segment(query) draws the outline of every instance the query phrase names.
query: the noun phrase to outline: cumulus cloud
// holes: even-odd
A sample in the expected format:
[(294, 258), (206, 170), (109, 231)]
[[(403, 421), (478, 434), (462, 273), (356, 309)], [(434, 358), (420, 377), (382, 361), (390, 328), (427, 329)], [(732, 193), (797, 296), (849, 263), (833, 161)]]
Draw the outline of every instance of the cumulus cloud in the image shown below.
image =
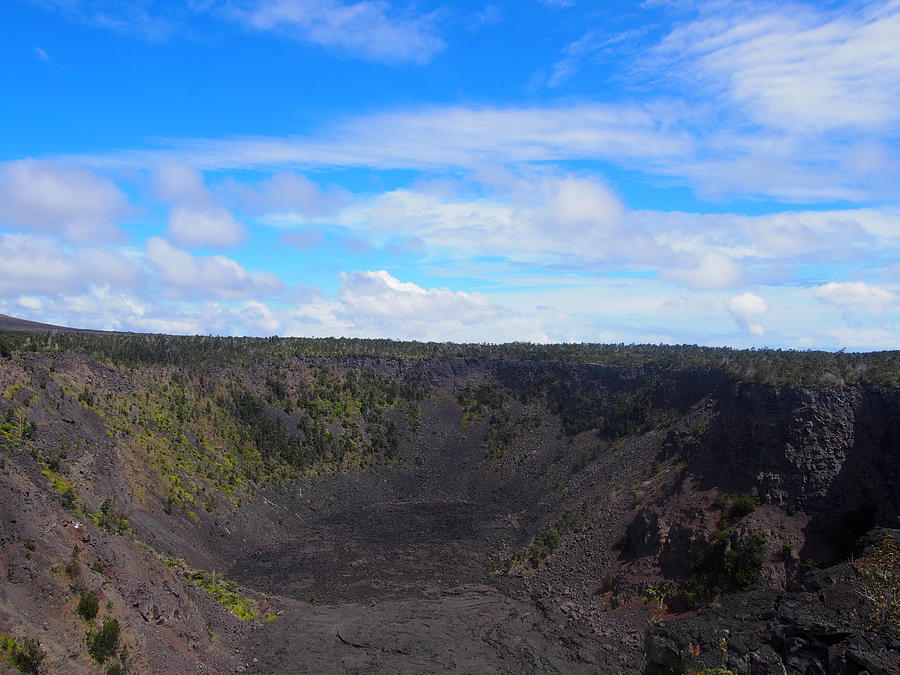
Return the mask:
[(246, 238), (247, 230), (244, 224), (237, 221), (229, 210), (215, 204), (212, 193), (207, 189), (202, 174), (192, 167), (183, 164), (163, 163), (154, 168), (154, 183), (158, 197), (173, 204), (169, 214), (168, 234), (178, 244), (191, 248), (207, 247), (216, 248), (226, 248), (236, 246)]
[(40, 298), (33, 296), (20, 296), (17, 301), (18, 306), (26, 310), (39, 311), (43, 309), (43, 303)]
[(385, 270), (341, 273), (339, 291), (336, 297), (324, 297), (317, 294), (309, 295), (299, 304), (277, 314), (281, 335), (383, 337), (432, 341), (506, 341), (519, 340), (545, 342), (549, 339), (539, 320), (533, 317), (525, 316), (497, 304), (481, 293), (455, 291), (445, 288), (427, 288), (414, 283), (401, 281)]
[(172, 297), (188, 297), (192, 298), (213, 297), (224, 299), (259, 298), (273, 295), (283, 291), (284, 285), (276, 275), (267, 272), (247, 270), (235, 261), (223, 256), (193, 256), (188, 252), (172, 245), (162, 238), (153, 237), (147, 241), (146, 254), (148, 260), (158, 274), (165, 293)]
[(209, 202), (211, 198), (206, 187), (202, 174), (194, 168), (184, 164), (172, 162), (163, 162), (154, 167), (153, 176), (153, 182), (158, 198), (167, 202), (197, 203), (204, 204)]
[(173, 240), (184, 246), (193, 248), (198, 247), (226, 248), (235, 246), (243, 241), (247, 234), (246, 227), (235, 219), (229, 211), (223, 208), (211, 206), (200, 207), (186, 206), (174, 206), (170, 212), (168, 231)]
[(721, 290), (732, 286), (742, 278), (742, 270), (733, 260), (726, 255), (714, 251), (695, 257), (691, 265), (663, 271), (663, 276), (684, 285), (693, 290)]
[(0, 234), (0, 295), (23, 293), (31, 295), (78, 292), (92, 285), (112, 284), (121, 288), (131, 289), (139, 287), (142, 281), (140, 271), (133, 262), (116, 252), (102, 249), (92, 248), (69, 250), (52, 237), (21, 234)]
[(427, 190), (423, 192), (405, 189), (391, 191), (369, 199), (359, 200), (336, 215), (333, 221), (365, 235), (367, 240), (383, 243), (399, 239), (415, 242), (416, 247), (468, 255), (502, 255), (517, 259), (559, 259), (573, 256), (581, 260), (593, 262), (624, 257), (629, 260), (646, 253), (646, 246), (634, 246), (641, 233), (628, 229), (625, 209), (618, 198), (603, 181), (596, 177), (542, 175), (534, 177), (509, 176), (497, 179), (492, 196), (479, 198), (456, 198)]
[(539, 180), (536, 185), (529, 182), (515, 187), (523, 188), (530, 196), (537, 187), (537, 206), (531, 206), (520, 194), (518, 202), (523, 203), (515, 217), (530, 221), (539, 229), (554, 231), (554, 235), (581, 238), (603, 232), (612, 232), (617, 234), (624, 221), (625, 209), (615, 194), (598, 177), (579, 177), (571, 176), (549, 177)]
[(811, 288), (812, 295), (821, 301), (848, 311), (875, 314), (881, 314), (898, 300), (897, 295), (890, 291), (864, 282), (831, 282)]
[(365, 0), (358, 2), (345, 2), (341, 0), (256, 0), (233, 12), (233, 16), (247, 26), (260, 31), (276, 31), (304, 42), (337, 50), (366, 60), (380, 62), (425, 64), (444, 48), (444, 43), (435, 33), (434, 16), (391, 11), (391, 4), (383, 0)]
[(765, 334), (765, 329), (759, 322), (759, 318), (768, 312), (769, 308), (764, 298), (753, 293), (748, 292), (731, 298), (728, 303), (728, 310), (741, 329), (753, 336), (760, 337)]
[(0, 225), (41, 232), (60, 233), (74, 240), (90, 240), (117, 235), (116, 224), (128, 215), (129, 207), (124, 193), (111, 181), (79, 167), (42, 160), (24, 159), (0, 164)]
[[(427, 183), (420, 189), (401, 189), (356, 199), (331, 217), (330, 222), (379, 248), (410, 237), (424, 254), (462, 257), (497, 256), (519, 263), (548, 265), (570, 269), (638, 269), (658, 272), (661, 277), (696, 291), (712, 291), (730, 288), (749, 280), (764, 283), (788, 277), (798, 265), (896, 258), (900, 215), (891, 210), (863, 209), (832, 211), (794, 211), (757, 216), (628, 210), (609, 187), (597, 176), (503, 173), (484, 178), (480, 194), (464, 189), (435, 189)], [(313, 227), (291, 242), (303, 248), (319, 242), (324, 226), (315, 218), (298, 216), (285, 223), (267, 219), (270, 224)]]
[(274, 311), (262, 302), (251, 300), (228, 305), (217, 301), (198, 303), (184, 308), (142, 297), (108, 286), (93, 286), (82, 292), (43, 297), (23, 296), (9, 300), (0, 299), (0, 313), (8, 313), (47, 323), (103, 330), (168, 333), (172, 334), (259, 335), (270, 335), (278, 332), (279, 321)]
[(491, 318), (497, 318), (503, 312), (483, 294), (443, 289), (425, 289), (413, 283), (400, 281), (384, 270), (376, 271), (362, 271), (342, 274), (339, 298), (347, 311), (356, 317), (365, 316), (373, 318), (420, 322), (428, 322), (449, 320), (465, 322), (476, 322)]

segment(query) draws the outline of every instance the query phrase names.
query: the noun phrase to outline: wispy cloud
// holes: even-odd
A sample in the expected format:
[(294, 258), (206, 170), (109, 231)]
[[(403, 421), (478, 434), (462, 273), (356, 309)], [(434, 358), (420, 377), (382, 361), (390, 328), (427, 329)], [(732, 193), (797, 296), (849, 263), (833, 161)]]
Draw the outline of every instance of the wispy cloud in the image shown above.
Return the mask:
[(427, 63), (446, 46), (436, 31), (436, 15), (394, 8), (387, 0), (194, 0), (182, 3), (159, 3), (152, 0), (29, 0), (36, 5), (57, 11), (70, 19), (92, 26), (153, 41), (165, 40), (176, 34), (209, 30), (196, 27), (196, 17), (218, 18), (246, 29), (271, 33), (329, 49), (348, 56), (385, 63)]
[(80, 161), (109, 166), (151, 166), (169, 157), (206, 169), (295, 167), (300, 168), (349, 167), (433, 169), (479, 168), (488, 165), (585, 159), (639, 160), (649, 167), (693, 154), (693, 139), (677, 128), (677, 121), (667, 105), (621, 105), (585, 104), (567, 106), (499, 107), (436, 107), (352, 117), (314, 136), (176, 140), (157, 150), (124, 151), (101, 156), (81, 157)]
[(605, 53), (613, 53), (613, 49), (635, 40), (645, 32), (641, 30), (632, 30), (616, 32), (597, 29), (590, 29), (583, 35), (563, 48), (560, 58), (554, 63), (547, 81), (548, 86), (557, 87), (575, 75), (585, 62), (601, 57)]
[(33, 4), (58, 11), (70, 19), (89, 25), (123, 34), (136, 35), (147, 40), (156, 41), (168, 38), (179, 29), (184, 19), (201, 6), (197, 2), (177, 3), (160, 8), (150, 0), (30, 0)]
[(817, 9), (807, 4), (731, 3), (700, 4), (701, 18), (685, 23), (673, 30), (656, 49), (656, 56), (670, 65), (660, 71), (661, 61), (653, 61), (654, 71), (716, 93), (723, 93), (756, 122), (770, 128), (805, 133), (848, 127), (868, 130), (892, 128), (900, 119), (900, 44), (895, 37), (900, 33), (900, 2), (889, 0), (834, 10)]
[(254, 0), (231, 9), (229, 14), (246, 26), (259, 31), (273, 31), (312, 44), (334, 49), (367, 60), (391, 63), (427, 63), (445, 47), (444, 42), (436, 35), (434, 15), (397, 11), (385, 0), (364, 0), (357, 2), (344, 2), (340, 0)]
[(705, 197), (720, 200), (736, 196), (769, 197), (796, 202), (863, 201), (889, 197), (900, 174), (900, 164), (882, 142), (841, 137), (804, 138), (782, 132), (762, 130), (709, 130), (709, 117), (718, 114), (702, 104), (694, 107), (675, 100), (657, 100), (644, 103), (586, 103), (524, 107), (433, 107), (350, 117), (308, 136), (170, 140), (153, 149), (116, 151), (98, 156), (68, 158), (97, 166), (118, 167), (152, 166), (161, 162), (183, 162), (202, 169), (298, 169), (345, 168), (437, 170), (478, 170), (484, 166), (555, 162), (609, 162), (669, 184), (687, 185)]
[(839, 307), (847, 311), (863, 312), (880, 315), (889, 307), (900, 300), (896, 294), (883, 288), (862, 282), (830, 282), (811, 289), (813, 296), (825, 303)]

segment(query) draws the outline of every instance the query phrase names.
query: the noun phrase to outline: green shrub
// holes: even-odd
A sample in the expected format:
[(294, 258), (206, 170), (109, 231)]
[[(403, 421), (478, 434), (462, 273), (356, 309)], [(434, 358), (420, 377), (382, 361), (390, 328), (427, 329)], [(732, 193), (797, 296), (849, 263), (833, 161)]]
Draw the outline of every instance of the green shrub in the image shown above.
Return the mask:
[(858, 591), (864, 602), (861, 617), (865, 625), (873, 630), (888, 629), (896, 630), (900, 623), (900, 547), (890, 535), (885, 532), (872, 552), (854, 563), (858, 581)]
[(695, 607), (713, 600), (726, 591), (748, 591), (758, 580), (765, 560), (766, 538), (765, 533), (755, 532), (742, 540), (724, 531), (719, 531), (708, 545), (700, 550), (695, 561), (693, 575), (682, 585), (682, 597), (689, 607)]
[(729, 493), (720, 493), (716, 498), (714, 502), (714, 507), (723, 511), (721, 524), (721, 528), (724, 529), (737, 522), (754, 512), (760, 503), (756, 496), (746, 493), (737, 494)]
[(23, 673), (38, 673), (45, 654), (37, 641), (29, 638), (17, 639), (7, 636), (0, 636), (0, 649), (6, 656), (11, 666)]
[(99, 599), (97, 594), (92, 591), (80, 592), (80, 595), (77, 610), (78, 614), (86, 621), (92, 621), (97, 615), (99, 607)]
[(87, 641), (88, 651), (92, 658), (101, 664), (109, 658), (113, 656), (118, 648), (120, 633), (119, 622), (115, 619), (106, 619), (98, 630), (88, 632)]
[(644, 591), (643, 597), (647, 602), (652, 604), (660, 611), (664, 611), (668, 608), (665, 603), (666, 599), (674, 593), (677, 589), (674, 583), (668, 580), (664, 580), (649, 586)]

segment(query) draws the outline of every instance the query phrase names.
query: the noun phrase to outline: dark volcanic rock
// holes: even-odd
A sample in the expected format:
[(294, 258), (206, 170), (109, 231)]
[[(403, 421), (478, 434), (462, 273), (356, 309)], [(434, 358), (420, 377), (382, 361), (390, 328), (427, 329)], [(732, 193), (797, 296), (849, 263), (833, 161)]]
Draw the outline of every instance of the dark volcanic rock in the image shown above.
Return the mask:
[[(851, 675), (893, 675), (900, 672), (900, 633), (897, 626), (888, 627), (880, 633), (862, 629), (858, 617), (862, 608), (855, 571), (848, 562), (808, 574), (799, 589), (788, 592), (761, 590), (724, 598), (721, 603), (705, 607), (691, 617), (666, 619), (650, 626), (646, 634), (644, 671), (647, 675), (680, 672), (692, 662), (726, 667), (737, 673)], [(699, 658), (691, 659), (690, 645), (699, 646)], [(900, 539), (900, 530), (893, 530), (891, 535)]]
[[(52, 667), (77, 673), (96, 671), (84, 648), (85, 625), (74, 609), (81, 586), (102, 593), (104, 610), (120, 618), (136, 672), (552, 672), (631, 673), (669, 673), (682, 667), (690, 644), (700, 645), (700, 658), (742, 673), (898, 673), (896, 637), (863, 631), (855, 616), (858, 600), (850, 565), (839, 565), (808, 575), (802, 586), (792, 584), (807, 556), (829, 565), (851, 553), (854, 540), (873, 524), (896, 525), (900, 477), (900, 391), (866, 386), (810, 390), (742, 384), (718, 372), (471, 359), (329, 358), (285, 356), (270, 363), (240, 363), (193, 372), (173, 366), (116, 366), (73, 354), (18, 353), (0, 362), (0, 579), (0, 633), (40, 636)], [(645, 632), (649, 617), (662, 611), (652, 600), (668, 582), (684, 583), (694, 572), (698, 553), (726, 528), (729, 541), (765, 534), (760, 575), (753, 590), (679, 618), (665, 617)], [(316, 373), (342, 375), (360, 370), (415, 392), (367, 417), (348, 391), (323, 402), (302, 399)], [(276, 618), (242, 624), (167, 557), (184, 558), (190, 567), (224, 574)], [(293, 473), (253, 456), (268, 438), (250, 433), (262, 428), (300, 458), (316, 438), (322, 443), (341, 434), (345, 425), (359, 432)], [(725, 492), (754, 494), (762, 504), (728, 524), (715, 498)], [(397, 440), (390, 453), (362, 452), (379, 419)], [(483, 388), (496, 403), (489, 410), (463, 409), (459, 394)], [(100, 527), (103, 505), (128, 519), (129, 529)], [(234, 397), (242, 394), (257, 402), (252, 419), (239, 419)], [(264, 477), (229, 471), (249, 457)], [(320, 437), (304, 436), (314, 414), (325, 416)], [(79, 580), (66, 571), (79, 556)]]

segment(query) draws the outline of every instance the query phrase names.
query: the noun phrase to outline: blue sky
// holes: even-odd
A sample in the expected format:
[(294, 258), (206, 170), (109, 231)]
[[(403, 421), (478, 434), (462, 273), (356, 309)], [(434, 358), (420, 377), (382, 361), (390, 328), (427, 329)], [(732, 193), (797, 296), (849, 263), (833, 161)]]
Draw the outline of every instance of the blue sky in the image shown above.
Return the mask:
[(465, 341), (610, 341), (868, 350), (900, 347), (900, 2), (754, 2), (534, 0), (442, 3), (430, 0), (8, 0), (0, 5), (0, 122), (0, 312), (42, 321), (105, 329), (239, 335), (333, 335)]

